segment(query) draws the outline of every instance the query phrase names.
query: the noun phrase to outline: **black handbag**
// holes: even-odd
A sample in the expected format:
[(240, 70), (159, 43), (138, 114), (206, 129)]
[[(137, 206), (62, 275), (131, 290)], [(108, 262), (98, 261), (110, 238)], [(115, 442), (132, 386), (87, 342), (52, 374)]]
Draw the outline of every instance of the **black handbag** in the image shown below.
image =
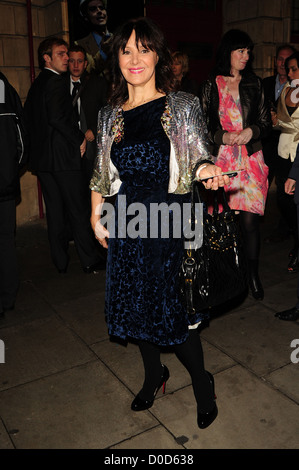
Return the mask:
[[(247, 265), (242, 236), (237, 216), (230, 208), (227, 201), (224, 189), (220, 187), (219, 191), (204, 191), (214, 198), (213, 214), (209, 214), (205, 209), (203, 212), (202, 221), (195, 220), (195, 204), (203, 202), (200, 189), (203, 185), (195, 181), (192, 186), (191, 207), (191, 227), (196, 223), (202, 223), (202, 244), (200, 248), (192, 248), (193, 243), (185, 239), (185, 246), (180, 273), (180, 285), (183, 301), (189, 314), (199, 313), (206, 309), (218, 306), (246, 292), (247, 286)], [(220, 201), (223, 207), (223, 211), (219, 213), (219, 205)]]

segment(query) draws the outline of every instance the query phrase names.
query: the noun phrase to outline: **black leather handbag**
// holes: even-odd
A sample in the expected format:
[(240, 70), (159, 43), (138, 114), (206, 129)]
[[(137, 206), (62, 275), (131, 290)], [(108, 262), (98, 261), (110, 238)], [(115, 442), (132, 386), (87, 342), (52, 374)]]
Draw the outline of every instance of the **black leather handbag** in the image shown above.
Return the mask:
[[(218, 306), (246, 292), (247, 286), (247, 265), (243, 241), (238, 219), (234, 211), (229, 208), (223, 187), (216, 191), (204, 191), (214, 198), (214, 205), (212, 215), (204, 209), (201, 221), (195, 220), (195, 202), (203, 203), (201, 196), (203, 185), (195, 181), (192, 186), (191, 209), (191, 224), (202, 223), (202, 246), (198, 248), (192, 248), (192, 243), (186, 239), (180, 274), (180, 285), (183, 301), (189, 314), (198, 313), (210, 308)], [(223, 211), (219, 213), (219, 205), (220, 201), (223, 207)]]

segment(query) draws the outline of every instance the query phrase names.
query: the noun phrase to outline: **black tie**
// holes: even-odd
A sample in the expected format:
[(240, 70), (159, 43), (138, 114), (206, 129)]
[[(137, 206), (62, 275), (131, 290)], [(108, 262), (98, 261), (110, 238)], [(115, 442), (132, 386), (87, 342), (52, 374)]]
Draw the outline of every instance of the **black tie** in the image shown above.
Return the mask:
[(74, 102), (75, 96), (76, 96), (78, 92), (81, 85), (81, 83), (79, 82), (73, 82), (72, 98), (73, 102), (74, 109), (78, 123), (80, 120), (80, 118), (78, 104), (78, 100), (75, 101), (75, 105)]

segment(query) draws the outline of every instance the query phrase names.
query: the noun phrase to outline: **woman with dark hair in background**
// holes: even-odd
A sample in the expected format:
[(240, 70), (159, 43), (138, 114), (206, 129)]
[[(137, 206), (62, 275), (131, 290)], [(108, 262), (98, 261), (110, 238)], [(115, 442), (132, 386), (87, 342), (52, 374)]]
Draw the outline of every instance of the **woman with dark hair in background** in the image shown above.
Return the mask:
[(271, 119), (270, 112), (265, 103), (261, 79), (254, 74), (251, 67), (253, 44), (251, 39), (246, 32), (234, 29), (227, 32), (223, 37), (218, 50), (216, 65), (209, 79), (202, 84), (200, 94), (203, 111), (206, 117), (210, 141), (213, 148), (212, 153), (216, 158), (217, 165), (221, 167), (223, 171), (234, 170), (239, 171), (238, 175), (231, 179), (230, 183), (226, 189), (230, 208), (240, 212), (240, 220), (244, 235), (248, 262), (249, 284), (253, 297), (258, 300), (263, 300), (264, 292), (258, 273), (259, 252), (260, 246), (259, 220), (264, 211), (268, 186), (268, 168), (264, 162), (261, 139), (271, 131)]
[[(219, 176), (222, 170), (212, 163), (205, 141), (206, 128), (202, 115), (198, 97), (182, 92), (173, 92), (175, 82), (171, 67), (171, 55), (161, 31), (148, 17), (128, 21), (114, 33), (111, 52), (111, 62), (112, 92), (108, 106), (100, 110), (98, 122), (98, 155), (90, 187), (92, 191), (92, 208), (91, 223), (97, 239), (108, 250), (105, 310), (109, 334), (125, 339), (133, 338), (137, 340), (144, 364), (145, 376), (143, 386), (131, 404), (132, 411), (146, 410), (153, 405), (156, 394), (169, 377), (169, 370), (160, 362), (160, 346), (171, 346), (191, 375), (193, 388), (197, 403), (197, 420), (199, 428), (205, 428), (213, 422), (218, 412), (215, 402), (213, 376), (205, 371), (201, 342), (197, 326), (203, 318), (201, 312), (196, 312), (190, 319), (182, 303), (179, 292), (179, 274), (183, 253), (184, 243), (183, 234), (178, 239), (172, 232), (175, 215), (169, 210), (169, 237), (161, 236), (161, 218), (156, 238), (150, 237), (151, 211), (153, 205), (162, 203), (182, 205), (190, 201), (192, 174), (203, 178), (208, 177), (206, 188), (215, 190), (229, 182), (228, 176)], [(106, 197), (116, 194), (115, 234), (109, 233), (101, 224), (101, 207)], [(133, 218), (127, 210), (134, 202), (146, 209), (146, 214), (140, 222), (146, 224), (146, 235), (132, 237), (129, 232), (129, 225)], [(125, 216), (118, 221), (121, 208)], [(120, 234), (124, 227), (128, 228), (125, 235)], [(125, 198), (125, 208), (119, 205)]]

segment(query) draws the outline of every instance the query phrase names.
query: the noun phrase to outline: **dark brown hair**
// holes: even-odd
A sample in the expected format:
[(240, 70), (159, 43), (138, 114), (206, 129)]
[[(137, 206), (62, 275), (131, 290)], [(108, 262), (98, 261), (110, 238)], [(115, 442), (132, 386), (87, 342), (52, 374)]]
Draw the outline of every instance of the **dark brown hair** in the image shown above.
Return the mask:
[(111, 88), (111, 92), (109, 98), (109, 103), (113, 106), (122, 105), (128, 98), (128, 91), (127, 84), (121, 72), (119, 65), (119, 52), (124, 51), (127, 43), (133, 31), (135, 31), (136, 37), (136, 46), (140, 43), (146, 48), (157, 53), (159, 59), (155, 71), (156, 87), (158, 91), (166, 93), (174, 90), (175, 84), (174, 74), (171, 67), (172, 61), (171, 53), (165, 39), (164, 35), (158, 25), (149, 18), (141, 17), (142, 18), (132, 19), (126, 22), (117, 29), (113, 36), (110, 52)]
[(54, 46), (65, 46), (68, 48), (68, 43), (61, 38), (55, 37), (51, 37), (42, 41), (39, 46), (38, 51), (38, 55), (39, 69), (43, 69), (45, 65), (44, 57), (42, 57), (46, 54), (50, 56), (52, 59), (52, 51)]

